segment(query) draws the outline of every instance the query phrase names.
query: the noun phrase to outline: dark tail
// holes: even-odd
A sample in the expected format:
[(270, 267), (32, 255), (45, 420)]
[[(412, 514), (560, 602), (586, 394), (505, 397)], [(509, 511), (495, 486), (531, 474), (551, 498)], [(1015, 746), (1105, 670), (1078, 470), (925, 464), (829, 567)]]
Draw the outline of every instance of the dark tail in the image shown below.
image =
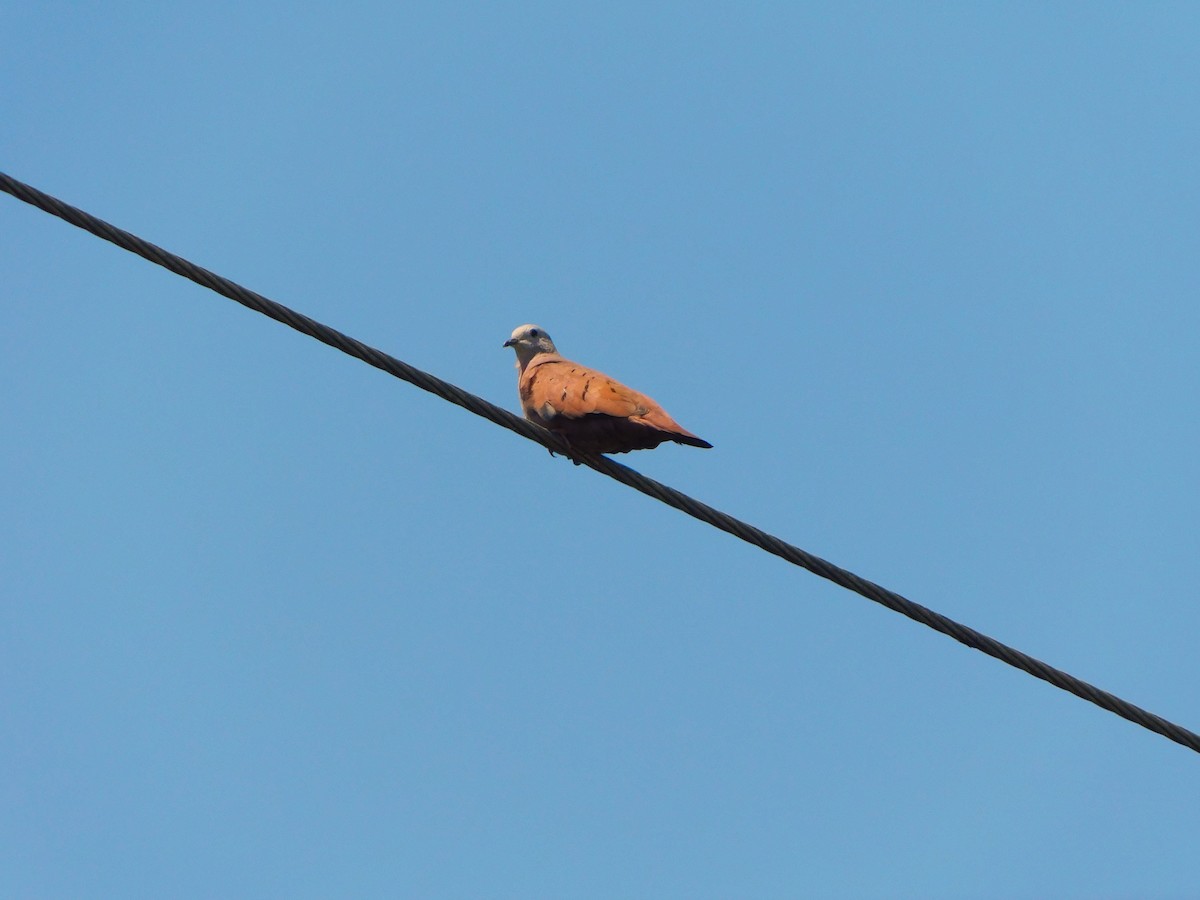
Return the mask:
[(672, 433), (671, 438), (674, 442), (705, 449), (712, 449), (713, 445), (691, 433), (686, 432), (680, 433)]

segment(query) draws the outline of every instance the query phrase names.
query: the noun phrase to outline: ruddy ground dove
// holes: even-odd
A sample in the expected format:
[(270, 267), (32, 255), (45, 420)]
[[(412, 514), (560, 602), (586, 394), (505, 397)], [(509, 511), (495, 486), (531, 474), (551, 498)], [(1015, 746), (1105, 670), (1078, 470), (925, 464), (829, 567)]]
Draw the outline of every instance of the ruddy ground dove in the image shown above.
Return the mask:
[(641, 449), (651, 449), (666, 441), (703, 448), (712, 448), (710, 444), (680, 426), (651, 398), (620, 383), (606, 375), (563, 358), (545, 330), (535, 325), (523, 325), (516, 329), (503, 346), (515, 348), (517, 360), (519, 394), (525, 418), (561, 435), (573, 449), (585, 453), (620, 453)]

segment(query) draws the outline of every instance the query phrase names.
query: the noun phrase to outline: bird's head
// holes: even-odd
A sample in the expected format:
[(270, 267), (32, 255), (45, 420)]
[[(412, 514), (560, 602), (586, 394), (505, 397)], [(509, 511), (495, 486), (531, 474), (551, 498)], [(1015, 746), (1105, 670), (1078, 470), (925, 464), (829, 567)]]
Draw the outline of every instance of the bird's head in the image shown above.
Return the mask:
[(514, 330), (510, 338), (504, 342), (504, 347), (511, 347), (516, 351), (518, 365), (523, 367), (527, 362), (539, 353), (557, 353), (556, 347), (546, 331), (537, 325), (528, 324), (520, 326)]

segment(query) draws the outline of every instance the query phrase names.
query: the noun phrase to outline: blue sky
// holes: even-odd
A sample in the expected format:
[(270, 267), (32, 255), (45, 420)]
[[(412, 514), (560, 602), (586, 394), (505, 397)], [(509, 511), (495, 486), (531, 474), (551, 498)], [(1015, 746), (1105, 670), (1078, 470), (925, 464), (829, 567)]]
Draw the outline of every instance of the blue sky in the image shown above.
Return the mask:
[[(1181, 724), (1200, 729), (1198, 504), (1200, 13), (1192, 4), (123, 4), (13, 4), (0, 66), (0, 169), (495, 402), (517, 409), (509, 331), (530, 320), (548, 328), (565, 354), (648, 392), (715, 449), (666, 447), (621, 461)], [(0, 524), (0, 892), (6, 896), (853, 897), (1182, 897), (1195, 891), (1200, 761), (1196, 754), (839, 589), (11, 199), (2, 196)]]

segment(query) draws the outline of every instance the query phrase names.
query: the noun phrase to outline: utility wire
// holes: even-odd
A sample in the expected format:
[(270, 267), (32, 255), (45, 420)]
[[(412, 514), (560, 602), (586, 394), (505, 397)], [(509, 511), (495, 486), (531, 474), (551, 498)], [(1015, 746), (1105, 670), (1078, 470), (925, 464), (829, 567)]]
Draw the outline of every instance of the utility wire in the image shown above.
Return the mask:
[[(1200, 753), (1199, 735), (958, 622), (925, 607), (603, 456), (579, 456), (572, 457), (593, 469), (681, 511), (967, 645)], [(569, 446), (556, 435), (500, 407), (297, 312), (0, 172), (0, 190), (218, 293), (538, 443), (555, 453), (572, 456)]]

